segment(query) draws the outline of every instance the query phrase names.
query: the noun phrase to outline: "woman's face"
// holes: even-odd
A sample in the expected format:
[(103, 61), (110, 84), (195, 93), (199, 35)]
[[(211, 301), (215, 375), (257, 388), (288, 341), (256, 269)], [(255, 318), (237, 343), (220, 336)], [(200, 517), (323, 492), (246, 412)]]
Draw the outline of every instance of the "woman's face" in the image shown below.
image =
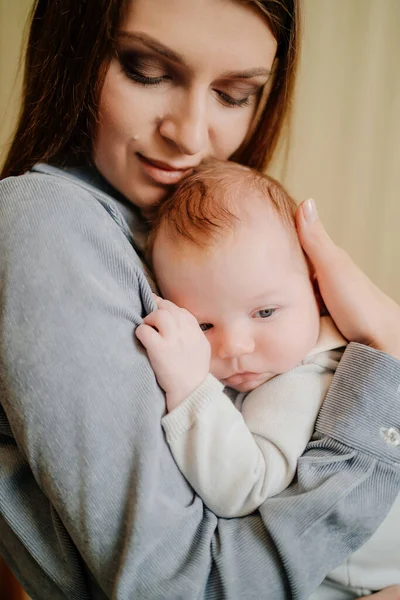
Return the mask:
[(260, 10), (250, 5), (231, 0), (133, 0), (119, 32), (117, 56), (111, 60), (100, 99), (99, 122), (94, 143), (94, 160), (99, 171), (120, 192), (143, 210), (161, 200), (168, 192), (169, 186), (176, 184), (188, 171), (210, 155), (226, 160), (239, 148), (247, 133), (263, 86), (268, 78), (276, 51), (276, 43)]

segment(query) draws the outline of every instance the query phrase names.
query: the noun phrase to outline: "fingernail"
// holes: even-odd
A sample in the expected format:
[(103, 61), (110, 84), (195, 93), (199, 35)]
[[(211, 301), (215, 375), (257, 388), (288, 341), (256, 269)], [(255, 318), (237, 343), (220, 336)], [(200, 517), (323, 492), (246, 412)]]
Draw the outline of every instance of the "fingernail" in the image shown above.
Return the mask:
[(305, 219), (307, 223), (312, 223), (316, 221), (318, 217), (317, 209), (316, 208), (315, 202), (314, 200), (310, 198), (305, 201), (303, 205), (303, 214)]

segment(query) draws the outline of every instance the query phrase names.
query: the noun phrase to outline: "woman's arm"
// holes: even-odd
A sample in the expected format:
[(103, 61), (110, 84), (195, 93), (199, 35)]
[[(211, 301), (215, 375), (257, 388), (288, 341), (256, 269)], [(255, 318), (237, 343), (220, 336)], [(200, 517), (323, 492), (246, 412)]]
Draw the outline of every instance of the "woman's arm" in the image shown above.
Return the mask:
[[(91, 194), (49, 177), (34, 175), (0, 183), (1, 320), (1, 401), (5, 411), (1, 420), (0, 547), (30, 591), (42, 583), (51, 598), (114, 598), (118, 600), (174, 598), (261, 598), (267, 593), (276, 600), (290, 596), (306, 599), (326, 573), (363, 542), (385, 516), (400, 487), (399, 451), (384, 442), (378, 431), (382, 423), (400, 424), (400, 407), (396, 393), (400, 380), (400, 364), (386, 355), (357, 345), (349, 348), (335, 379), (335, 392), (326, 399), (320, 434), (330, 434), (308, 450), (303, 460), (300, 483), (264, 504), (260, 513), (242, 519), (218, 520), (194, 495), (172, 459), (159, 422), (164, 413), (164, 399), (145, 354), (135, 342), (134, 328), (153, 307), (151, 292), (125, 236)], [(339, 426), (332, 416), (337, 399), (341, 399)], [(369, 367), (360, 376), (359, 364)]]

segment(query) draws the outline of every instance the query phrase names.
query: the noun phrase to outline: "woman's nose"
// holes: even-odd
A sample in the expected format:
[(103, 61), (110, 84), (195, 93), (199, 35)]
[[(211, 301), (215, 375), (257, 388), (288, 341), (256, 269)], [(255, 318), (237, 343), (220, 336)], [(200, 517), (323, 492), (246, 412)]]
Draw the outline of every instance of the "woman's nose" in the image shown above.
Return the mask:
[(199, 92), (187, 92), (175, 106), (171, 107), (171, 111), (164, 115), (160, 120), (159, 129), (160, 134), (166, 139), (174, 143), (179, 149), (180, 153), (188, 155), (193, 155), (208, 151), (208, 142), (207, 97), (203, 94)]
[(246, 331), (231, 330), (223, 333), (219, 339), (218, 356), (223, 359), (233, 358), (237, 358), (245, 354), (249, 354), (253, 352), (255, 347), (254, 340), (250, 333)]

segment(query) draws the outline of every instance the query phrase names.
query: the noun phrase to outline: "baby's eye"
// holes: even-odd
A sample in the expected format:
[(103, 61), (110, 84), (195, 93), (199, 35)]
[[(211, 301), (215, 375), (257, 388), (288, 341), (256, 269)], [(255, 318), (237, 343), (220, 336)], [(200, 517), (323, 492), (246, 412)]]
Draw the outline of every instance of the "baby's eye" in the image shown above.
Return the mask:
[(270, 317), (275, 313), (276, 309), (274, 308), (269, 308), (265, 309), (262, 309), (256, 312), (254, 316), (257, 317), (265, 319)]
[(202, 323), (198, 325), (203, 332), (206, 332), (212, 328), (213, 326), (212, 324), (208, 323)]

